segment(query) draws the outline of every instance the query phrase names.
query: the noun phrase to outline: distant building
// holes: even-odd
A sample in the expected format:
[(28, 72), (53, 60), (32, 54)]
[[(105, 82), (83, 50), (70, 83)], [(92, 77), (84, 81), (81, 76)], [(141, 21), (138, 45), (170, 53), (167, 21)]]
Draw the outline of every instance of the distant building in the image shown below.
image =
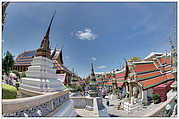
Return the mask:
[(126, 67), (120, 70), (115, 72), (115, 78), (113, 74), (111, 73), (105, 73), (107, 74), (103, 75), (104, 81), (104, 86), (112, 88), (113, 84), (113, 79), (115, 79), (117, 83), (117, 87), (123, 89), (124, 93), (127, 93), (131, 95), (129, 96), (134, 96), (134, 93), (136, 93), (135, 98), (137, 98), (141, 99), (141, 101), (145, 102), (147, 99), (147, 97), (151, 97), (153, 92), (153, 88), (161, 84), (163, 84), (169, 81), (174, 81), (175, 77), (172, 72), (172, 67), (174, 64), (173, 60), (172, 59), (171, 54), (166, 54), (152, 53), (152, 55), (150, 55), (146, 58), (144, 60), (146, 61), (135, 62), (130, 60), (126, 62)]

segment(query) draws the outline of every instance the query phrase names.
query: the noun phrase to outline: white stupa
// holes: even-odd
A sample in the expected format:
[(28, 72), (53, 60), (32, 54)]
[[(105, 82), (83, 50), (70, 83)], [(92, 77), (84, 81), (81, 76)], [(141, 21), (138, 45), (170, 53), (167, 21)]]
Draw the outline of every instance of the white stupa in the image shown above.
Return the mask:
[(42, 91), (48, 92), (64, 90), (65, 88), (65, 87), (62, 82), (58, 79), (58, 77), (54, 68), (54, 64), (53, 64), (52, 60), (51, 60), (46, 57), (40, 56), (36, 56), (38, 57), (34, 57), (30, 67), (28, 67), (28, 71), (26, 71), (26, 77), (24, 78), (22, 78), (22, 87), (26, 89), (37, 91)]
[(24, 72), (26, 73), (26, 77), (24, 78), (22, 78), (22, 84), (21, 86), (22, 88), (36, 91), (49, 92), (60, 91), (65, 89), (65, 87), (58, 77), (56, 73), (56, 70), (54, 69), (54, 65), (52, 61), (52, 58), (55, 53), (51, 53), (51, 51), (49, 45), (50, 45), (49, 40), (49, 35), (50, 29), (53, 19), (54, 15), (52, 18), (49, 26), (45, 36), (41, 43), (40, 48), (36, 50), (35, 57), (34, 57), (30, 67), (28, 67), (28, 71)]

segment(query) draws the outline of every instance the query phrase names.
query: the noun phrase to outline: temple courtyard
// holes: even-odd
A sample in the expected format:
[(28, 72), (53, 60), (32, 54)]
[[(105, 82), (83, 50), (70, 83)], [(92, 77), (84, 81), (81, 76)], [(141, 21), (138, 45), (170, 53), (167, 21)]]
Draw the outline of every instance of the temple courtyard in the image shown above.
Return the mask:
[[(130, 3), (126, 4), (120, 3), (103, 3), (102, 7), (95, 3), (47, 3), (38, 3), (38, 7), (33, 3), (14, 3), (4, 2), (2, 8), (3, 51), (2, 64), (2, 117), (91, 117), (95, 118), (102, 117), (177, 117), (177, 40), (176, 13), (177, 3), (162, 3), (163, 5), (156, 3), (157, 7), (150, 3), (141, 3), (137, 5), (145, 6), (148, 5), (145, 9), (140, 7), (135, 8), (136, 4)], [(26, 6), (19, 11), (26, 11), (20, 14), (14, 9), (19, 9), (17, 5)], [(30, 24), (18, 24), (20, 20), (25, 21)], [(54, 10), (53, 14), (47, 12), (50, 7)], [(42, 31), (42, 25), (46, 26), (46, 32)], [(167, 21), (165, 21), (167, 15), (171, 14), (171, 8), (173, 14), (169, 16)], [(113, 14), (117, 11), (126, 11), (119, 14)], [(171, 23), (164, 29), (163, 24)], [(141, 14), (139, 11), (145, 11), (148, 9), (148, 13), (145, 12)], [(92, 15), (101, 17), (93, 19)], [(159, 37), (164, 34), (168, 35), (163, 38)], [(148, 28), (152, 26), (156, 26), (156, 28)], [(89, 25), (94, 23), (94, 27)], [(172, 27), (174, 30), (169, 32)], [(54, 33), (52, 28), (56, 29)], [(7, 6), (9, 6), (8, 10), (6, 11)], [(119, 33), (119, 25), (121, 30)], [(5, 15), (8, 14), (8, 19)], [(80, 16), (80, 19), (75, 16)], [(87, 7), (80, 7), (84, 5)], [(160, 28), (164, 30), (157, 30)]]
[[(103, 104), (107, 107), (107, 111), (110, 116), (115, 117), (144, 117), (150, 115), (150, 114), (158, 109), (160, 109), (166, 105), (166, 102), (169, 102), (169, 100), (177, 95), (177, 92), (172, 92), (172, 90), (168, 92), (167, 96), (167, 100), (165, 102), (161, 102), (158, 104), (151, 103), (150, 105), (146, 106), (142, 106), (142, 107), (135, 110), (131, 112), (124, 111), (123, 109), (119, 109), (118, 111), (118, 106), (121, 101), (120, 99), (110, 99), (110, 106), (107, 106), (106, 103), (106, 99), (103, 99)], [(175, 118), (178, 115), (174, 115)]]

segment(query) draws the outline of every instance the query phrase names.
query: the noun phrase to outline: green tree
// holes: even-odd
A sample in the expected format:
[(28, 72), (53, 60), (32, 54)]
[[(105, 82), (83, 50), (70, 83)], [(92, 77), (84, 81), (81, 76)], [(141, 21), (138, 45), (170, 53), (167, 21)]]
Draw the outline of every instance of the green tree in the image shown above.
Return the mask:
[(25, 71), (24, 73), (23, 71), (20, 75), (20, 78), (26, 77)]
[(2, 67), (3, 73), (4, 71), (6, 75), (9, 76), (10, 69), (11, 69), (14, 64), (14, 60), (12, 54), (8, 51), (7, 50), (6, 55), (2, 60)]

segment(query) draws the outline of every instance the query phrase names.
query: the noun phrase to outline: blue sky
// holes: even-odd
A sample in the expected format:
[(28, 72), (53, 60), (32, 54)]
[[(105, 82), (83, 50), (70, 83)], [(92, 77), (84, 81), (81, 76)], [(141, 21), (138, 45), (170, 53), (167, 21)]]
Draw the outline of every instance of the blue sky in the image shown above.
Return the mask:
[(169, 34), (171, 34), (173, 40), (174, 12), (174, 7), (175, 3), (99, 3), (29, 3), (22, 3), (10, 3), (7, 9), (7, 17), (2, 38), (4, 51), (9, 50), (15, 57), (19, 54), (25, 51), (39, 48), (42, 40), (44, 36), (53, 13), (56, 9), (56, 14), (51, 28), (50, 39), (51, 47), (63, 48), (63, 53), (64, 65), (69, 67), (70, 71), (74, 67), (76, 73), (82, 77), (87, 76), (90, 72), (90, 63), (93, 62), (96, 73), (97, 72), (111, 71), (113, 69), (120, 68), (124, 63), (124, 58), (128, 59), (133, 56), (140, 56), (143, 58), (152, 52), (163, 52), (171, 50), (168, 38)]

